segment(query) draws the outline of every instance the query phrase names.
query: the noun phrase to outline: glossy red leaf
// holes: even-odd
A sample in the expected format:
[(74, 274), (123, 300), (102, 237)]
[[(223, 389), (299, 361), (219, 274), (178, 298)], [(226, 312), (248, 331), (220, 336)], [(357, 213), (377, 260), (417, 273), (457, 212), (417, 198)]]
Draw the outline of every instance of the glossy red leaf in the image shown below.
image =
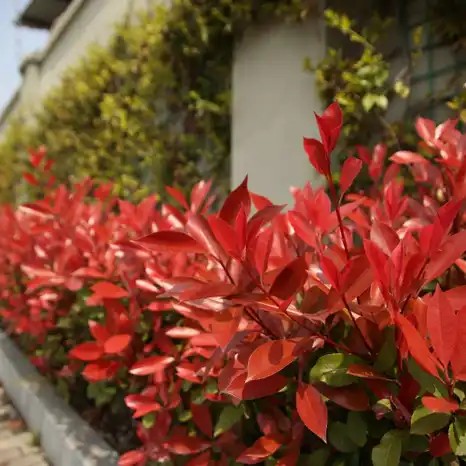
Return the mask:
[(205, 404), (201, 404), (191, 403), (191, 409), (193, 420), (196, 425), (202, 433), (209, 437), (212, 437), (213, 428), (211, 415), (209, 407)]
[(219, 213), (219, 217), (225, 221), (230, 224), (235, 220), (242, 205), (244, 208), (246, 213), (249, 214), (251, 201), (248, 188), (248, 177), (246, 176), (242, 183), (233, 191), (229, 194), (224, 203)]
[(452, 452), (452, 451), (448, 434), (444, 432), (442, 432), (430, 438), (429, 450), (433, 457), (436, 458), (441, 457), (448, 454)]
[(201, 452), (202, 451), (209, 447), (209, 442), (199, 438), (181, 434), (174, 434), (168, 439), (166, 441), (164, 445), (169, 451), (177, 455), (189, 455)]
[(104, 344), (104, 349), (105, 353), (110, 354), (116, 354), (121, 352), (125, 350), (128, 346), (131, 341), (131, 336), (127, 334), (121, 334), (117, 335), (112, 335)]
[(299, 416), (308, 429), (325, 442), (326, 442), (327, 434), (328, 414), (326, 405), (319, 391), (311, 385), (301, 383), (298, 387), (296, 395), (296, 406)]
[(235, 231), (231, 225), (221, 218), (217, 216), (210, 216), (208, 219), (209, 224), (216, 238), (220, 243), (224, 250), (234, 257), (239, 257), (241, 253), (238, 241), (236, 235)]
[(435, 353), (445, 368), (446, 368), (453, 354), (456, 344), (458, 333), (458, 328), (456, 315), (447, 298), (437, 285), (433, 298), (429, 301), (427, 311), (427, 326), (431, 342)]
[(124, 289), (110, 282), (100, 282), (90, 287), (96, 296), (100, 299), (115, 299), (124, 298), (128, 296), (128, 292)]
[(168, 186), (166, 186), (165, 189), (169, 195), (175, 199), (179, 204), (187, 210), (189, 209), (189, 206), (187, 202), (185, 197), (181, 191), (176, 188)]
[(314, 228), (310, 225), (309, 221), (304, 218), (299, 212), (291, 211), (288, 214), (288, 219), (291, 225), (299, 238), (301, 238), (304, 242), (313, 247), (317, 246), (316, 245), (316, 233)]
[(33, 174), (26, 172), (22, 174), (23, 179), (29, 184), (34, 186), (38, 186), (39, 185), (39, 181)]
[(203, 217), (197, 214), (190, 214), (186, 226), (187, 232), (207, 251), (213, 256), (223, 262), (226, 262), (227, 256), (219, 241), (217, 239), (213, 233), (208, 221)]
[(390, 226), (375, 220), (372, 224), (370, 235), (370, 240), (376, 245), (387, 255), (390, 256), (395, 248), (397, 247), (400, 241), (399, 237), (396, 233)]
[(138, 361), (132, 366), (129, 372), (134, 375), (143, 376), (152, 374), (160, 371), (166, 369), (173, 361), (174, 363), (174, 358), (170, 356), (152, 356)]
[(304, 148), (310, 162), (315, 169), (319, 174), (325, 175), (329, 175), (330, 171), (330, 162), (323, 145), (320, 141), (312, 138), (304, 138), (303, 142)]
[(134, 241), (137, 243), (152, 251), (159, 252), (185, 252), (200, 253), (205, 252), (204, 248), (190, 236), (185, 233), (177, 231), (158, 231)]
[(436, 252), (431, 258), (426, 268), (425, 277), (425, 281), (428, 282), (438, 277), (454, 264), (455, 261), (460, 258), (466, 250), (466, 230), (463, 230), (448, 238), (448, 240), (443, 243), (439, 251)]
[(370, 409), (370, 400), (364, 388), (360, 386), (336, 387), (331, 387), (324, 384), (319, 384), (318, 387), (319, 392), (334, 403), (346, 409), (352, 411), (363, 412)]
[(417, 153), (409, 151), (398, 151), (390, 157), (390, 161), (400, 164), (427, 164), (428, 160), (421, 155)]
[(100, 343), (103, 344), (109, 337), (110, 339), (110, 334), (107, 328), (97, 322), (93, 321), (89, 321), (89, 327), (91, 335)]
[(347, 374), (362, 378), (376, 380), (390, 380), (370, 367), (360, 364), (351, 364), (348, 368)]
[(438, 371), (439, 363), (430, 352), (428, 348), (425, 340), (413, 325), (405, 316), (398, 314), (395, 320), (398, 327), (401, 331), (405, 340), (409, 351), (418, 364), (425, 370), (436, 378), (439, 378)]
[(439, 398), (432, 396), (422, 396), (422, 403), (425, 407), (431, 411), (435, 412), (448, 413), (453, 413), (459, 409), (459, 405), (457, 401), (451, 399)]
[(298, 257), (283, 268), (275, 279), (270, 289), (270, 294), (284, 300), (288, 299), (294, 295), (298, 291), (299, 291), (304, 284), (308, 276), (307, 268), (307, 264), (304, 257)]
[(269, 377), (278, 372), (295, 360), (298, 355), (294, 352), (296, 348), (296, 343), (288, 340), (272, 340), (274, 341), (269, 341), (257, 347), (248, 359), (247, 380), (250, 381), (262, 379)]
[(236, 461), (245, 464), (257, 464), (263, 462), (267, 458), (268, 458), (272, 455), (280, 448), (282, 444), (277, 437), (273, 436), (262, 436), (254, 442), (252, 446), (243, 451)]
[(354, 180), (359, 173), (362, 167), (362, 161), (354, 157), (348, 157), (344, 162), (342, 167), (340, 181), (340, 189), (342, 194), (348, 190), (352, 185)]
[(92, 383), (108, 380), (115, 376), (117, 371), (119, 367), (117, 363), (113, 361), (98, 361), (93, 363), (87, 364), (82, 373), (83, 377), (87, 380)]
[(341, 108), (337, 102), (332, 102), (325, 110), (321, 116), (315, 114), (316, 119), (323, 145), (327, 154), (331, 153), (337, 144), (343, 121), (343, 116)]
[(132, 450), (121, 455), (118, 461), (118, 466), (141, 466), (145, 464), (146, 458), (145, 454), (143, 450)]
[(94, 361), (99, 359), (103, 355), (104, 351), (102, 347), (98, 344), (94, 342), (86, 342), (76, 346), (68, 353), (71, 358), (78, 359), (84, 361)]
[(420, 138), (424, 139), (425, 141), (429, 143), (433, 141), (435, 137), (435, 128), (436, 130), (435, 122), (429, 119), (419, 117), (416, 119), (415, 126), (416, 130)]

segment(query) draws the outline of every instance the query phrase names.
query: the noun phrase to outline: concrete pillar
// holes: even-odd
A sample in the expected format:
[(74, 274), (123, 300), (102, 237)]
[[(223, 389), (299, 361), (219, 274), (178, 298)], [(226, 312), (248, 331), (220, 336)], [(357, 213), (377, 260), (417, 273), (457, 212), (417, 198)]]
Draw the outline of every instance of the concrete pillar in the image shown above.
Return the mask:
[(288, 24), (276, 23), (257, 26), (248, 31), (237, 45), (233, 65), (232, 122), (232, 146), (231, 167), (232, 187), (236, 187), (248, 173), (250, 189), (268, 197), (276, 203), (289, 203), (292, 198), (289, 191), (290, 186), (302, 186), (309, 180), (315, 186), (321, 181), (310, 165), (302, 147), (302, 136), (312, 137), (317, 135), (313, 111), (320, 112), (322, 105), (316, 89), (314, 76), (303, 67), (305, 57), (309, 57), (315, 65), (325, 54), (325, 29), (322, 19), (312, 17), (299, 24)]
[(40, 104), (38, 90), (40, 87), (41, 76), (40, 75), (40, 69), (42, 58), (40, 53), (34, 53), (24, 58), (20, 66), (20, 70), (22, 77), (22, 83), (19, 96), (19, 110), (26, 123), (29, 123), (33, 121), (34, 112)]

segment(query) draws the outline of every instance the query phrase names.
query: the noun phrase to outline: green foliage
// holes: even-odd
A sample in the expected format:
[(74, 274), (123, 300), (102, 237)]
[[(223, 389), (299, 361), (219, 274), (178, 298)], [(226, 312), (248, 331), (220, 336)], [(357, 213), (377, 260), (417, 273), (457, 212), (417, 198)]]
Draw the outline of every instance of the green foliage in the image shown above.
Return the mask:
[[(410, 29), (409, 40), (400, 40), (400, 44), (395, 44), (401, 34), (393, 26), (401, 27), (400, 18), (395, 16), (402, 9), (408, 9), (411, 2), (394, 1), (395, 9), (389, 14), (379, 15), (380, 8), (374, 7), (375, 13), (360, 26), (346, 11), (324, 10), (325, 21), (330, 31), (346, 39), (346, 43), (339, 40), (338, 47), (328, 49), (327, 54), (319, 64), (306, 63), (307, 68), (316, 73), (317, 86), (321, 97), (326, 105), (336, 100), (343, 110), (345, 123), (344, 132), (346, 137), (344, 146), (341, 146), (341, 157), (346, 157), (348, 150), (353, 148), (361, 137), (367, 141), (384, 140), (391, 150), (401, 145), (410, 146), (412, 142), (413, 128), (405, 123), (406, 114), (395, 120), (389, 115), (393, 105), (409, 99), (411, 91), (411, 78), (417, 62), (423, 52), (423, 36), (428, 27), (440, 45), (449, 45), (454, 53), (464, 51), (466, 45), (461, 12), (463, 12), (466, 4), (461, 0), (439, 0), (426, 4), (426, 21)], [(446, 103), (452, 109), (466, 122), (466, 96), (464, 91)], [(423, 104), (436, 101), (445, 102), (445, 97), (433, 95), (426, 95)], [(403, 65), (401, 70), (395, 69), (394, 58), (400, 58)], [(409, 51), (403, 42), (407, 42), (412, 45)], [(360, 13), (352, 4), (352, 12)], [(381, 7), (387, 7), (384, 2), (380, 2)]]
[(149, 192), (160, 191), (165, 184), (174, 184), (186, 191), (201, 177), (214, 177), (220, 194), (227, 188), (230, 139), (230, 96), (232, 55), (235, 40), (250, 23), (274, 17), (296, 21), (306, 16), (310, 7), (305, 0), (268, 0), (260, 3), (250, 0), (224, 0), (213, 2), (194, 2), (186, 0), (176, 0), (168, 7), (159, 7), (140, 17), (136, 22), (123, 24), (118, 27), (108, 46), (92, 48), (81, 62), (66, 72), (61, 82), (45, 99), (34, 126), (25, 125), (19, 120), (11, 125), (0, 147), (0, 152), (6, 167), (0, 178), (1, 200), (13, 200), (13, 192), (23, 170), (22, 158), (28, 147), (46, 144), (50, 158), (56, 159), (55, 172), (59, 181), (74, 180), (89, 176), (97, 180), (115, 180), (119, 195), (139, 199)]

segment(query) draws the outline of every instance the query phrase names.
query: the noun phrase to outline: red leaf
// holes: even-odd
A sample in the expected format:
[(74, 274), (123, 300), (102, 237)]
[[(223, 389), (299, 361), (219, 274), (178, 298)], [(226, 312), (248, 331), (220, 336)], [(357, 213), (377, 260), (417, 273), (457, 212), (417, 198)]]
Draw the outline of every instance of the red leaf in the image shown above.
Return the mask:
[(311, 138), (304, 138), (304, 149), (308, 156), (310, 162), (313, 166), (317, 172), (323, 175), (329, 175), (330, 171), (330, 162), (328, 157), (321, 142), (315, 139)]
[(281, 211), (285, 206), (283, 205), (271, 205), (273, 206), (268, 206), (262, 209), (252, 216), (248, 223), (247, 228), (247, 232), (248, 244), (252, 238), (256, 237), (261, 228), (266, 224), (274, 219)]
[(245, 464), (255, 464), (260, 463), (264, 460), (272, 455), (281, 447), (282, 443), (276, 437), (272, 436), (264, 436), (256, 440), (254, 444), (250, 447), (243, 451), (236, 461)]
[(76, 346), (68, 353), (71, 358), (78, 359), (84, 361), (94, 361), (99, 359), (103, 354), (103, 348), (95, 342), (86, 342)]
[(175, 327), (168, 329), (165, 333), (168, 337), (172, 338), (183, 339), (192, 338), (192, 337), (200, 334), (200, 331), (196, 329), (188, 327)]
[[(280, 374), (275, 374), (268, 378), (264, 379), (256, 380), (245, 383), (242, 392), (240, 399), (245, 400), (250, 400), (257, 399), (265, 397), (272, 395), (276, 393), (286, 386), (288, 382), (287, 378)], [(244, 382), (246, 379), (246, 374), (244, 374)]]
[(30, 156), (29, 158), (31, 165), (35, 168), (37, 168), (40, 164), (43, 159), (46, 155), (46, 150), (45, 146), (40, 146), (37, 150), (31, 149), (29, 151)]
[(452, 452), (452, 451), (448, 434), (443, 432), (435, 436), (436, 437), (431, 437), (430, 441), (429, 450), (433, 457), (441, 457), (448, 454)]
[(36, 186), (40, 185), (39, 184), (39, 182), (37, 179), (33, 174), (26, 172), (22, 174), (24, 180), (31, 185)]
[(261, 210), (265, 208), (265, 207), (272, 206), (273, 204), (269, 199), (264, 196), (250, 192), (250, 194), (251, 200), (254, 206), (257, 210)]
[(362, 378), (376, 380), (384, 380), (388, 381), (391, 380), (375, 371), (370, 367), (360, 364), (351, 364), (348, 368), (347, 374)]
[(204, 434), (209, 437), (212, 437), (212, 431), (213, 429), (211, 416), (210, 411), (208, 406), (204, 404), (199, 404), (191, 403), (191, 409), (193, 420), (196, 425), (200, 430)]
[(112, 283), (108, 282), (99, 282), (91, 287), (91, 289), (99, 299), (115, 299), (124, 298), (128, 296), (128, 292), (122, 288), (117, 286)]
[(305, 242), (312, 247), (316, 247), (316, 238), (315, 229), (313, 229), (308, 220), (306, 220), (299, 212), (291, 211), (287, 215), (290, 223), (293, 228), (298, 236)]
[(197, 253), (205, 252), (203, 247), (191, 237), (183, 232), (175, 231), (158, 231), (134, 241), (135, 243), (139, 244), (152, 251), (159, 252), (165, 252), (169, 251), (174, 252)]
[(105, 353), (110, 354), (116, 354), (121, 352), (126, 349), (129, 344), (131, 340), (131, 336), (127, 334), (121, 334), (117, 335), (112, 335), (104, 344), (104, 349)]
[(145, 464), (146, 458), (145, 453), (141, 450), (133, 450), (123, 454), (118, 461), (118, 466), (141, 466)]
[(134, 375), (142, 376), (149, 375), (162, 370), (169, 366), (173, 361), (174, 363), (174, 358), (169, 356), (153, 356), (148, 358), (137, 361), (131, 368), (129, 372)]
[(266, 378), (278, 372), (295, 360), (297, 356), (294, 352), (296, 346), (295, 342), (287, 340), (275, 340), (266, 342), (255, 349), (249, 358), (248, 364), (247, 377), (247, 381), (257, 380)]
[(204, 450), (209, 447), (209, 443), (202, 439), (181, 434), (175, 434), (165, 442), (164, 446), (171, 452), (177, 455), (188, 455), (198, 453)]
[(459, 409), (459, 405), (456, 401), (451, 399), (439, 398), (432, 396), (422, 396), (422, 402), (425, 407), (431, 411), (435, 412), (448, 413), (453, 413)]
[[(464, 343), (466, 340), (466, 305), (458, 311), (457, 316), (457, 339), (455, 349), (451, 358), (451, 364), (454, 376), (456, 380), (466, 381), (466, 353), (464, 350)], [(448, 292), (444, 293), (447, 294)]]
[(301, 419), (309, 430), (326, 442), (326, 436), (328, 420), (328, 414), (326, 405), (319, 391), (311, 385), (301, 383), (298, 388), (296, 395), (296, 405), (297, 411)]
[(364, 249), (373, 271), (374, 275), (382, 285), (387, 285), (387, 274), (385, 268), (387, 261), (387, 257), (379, 248), (374, 242), (364, 239)]
[(397, 314), (395, 320), (397, 325), (402, 332), (409, 351), (419, 365), (430, 374), (439, 379), (438, 370), (438, 363), (437, 361), (430, 352), (428, 348), (425, 340), (407, 318), (400, 314)]
[(420, 117), (416, 119), (415, 126), (418, 134), (420, 138), (424, 139), (428, 143), (433, 141), (435, 137), (435, 128), (436, 130), (435, 122), (429, 119)]
[(248, 177), (246, 176), (242, 183), (233, 191), (229, 194), (224, 203), (220, 211), (219, 216), (221, 218), (225, 221), (230, 224), (235, 220), (242, 205), (244, 206), (245, 211), (248, 216), (249, 214), (251, 201), (248, 188)]
[(205, 218), (197, 214), (190, 214), (186, 227), (187, 231), (194, 239), (198, 244), (202, 245), (204, 249), (210, 253), (211, 255), (225, 263), (227, 259), (225, 252), (221, 245), (217, 240), (211, 229), (209, 224)]
[(444, 242), (439, 251), (436, 252), (431, 258), (426, 268), (425, 277), (425, 282), (428, 282), (442, 275), (446, 270), (452, 266), (457, 259), (461, 258), (462, 254), (466, 251), (466, 230), (463, 230), (450, 237)]
[(370, 235), (370, 240), (380, 248), (386, 255), (391, 256), (392, 252), (396, 248), (400, 241), (399, 237), (393, 229), (389, 226), (374, 219), (371, 230)]
[(446, 368), (453, 354), (457, 339), (458, 331), (456, 315), (448, 300), (437, 284), (433, 298), (429, 301), (427, 311), (427, 327), (434, 351), (438, 358)]
[(94, 363), (87, 364), (85, 368), (82, 373), (83, 377), (90, 382), (93, 383), (111, 379), (116, 373), (119, 367), (115, 361), (98, 361)]
[(354, 157), (348, 157), (343, 164), (341, 172), (340, 186), (341, 194), (347, 191), (352, 184), (354, 180), (359, 173), (362, 167), (362, 161)]
[(110, 334), (107, 329), (107, 328), (100, 324), (96, 322), (91, 320), (90, 322), (89, 320), (89, 327), (91, 335), (100, 343), (101, 343), (105, 342), (109, 337), (110, 339)]
[(275, 279), (270, 289), (270, 294), (284, 300), (291, 298), (304, 284), (308, 276), (307, 269), (307, 264), (304, 257), (298, 257), (284, 267)]
[(369, 397), (363, 388), (359, 386), (337, 387), (333, 387), (323, 384), (319, 384), (318, 388), (319, 392), (334, 403), (348, 410), (362, 412), (370, 409)]
[(170, 196), (174, 198), (177, 202), (187, 210), (189, 210), (189, 206), (187, 202), (185, 197), (181, 191), (176, 188), (168, 186), (166, 186), (165, 189)]
[(209, 225), (215, 235), (215, 236), (220, 243), (224, 250), (234, 257), (238, 258), (241, 254), (238, 242), (235, 231), (231, 225), (221, 218), (213, 215), (208, 218)]
[(342, 127), (343, 117), (341, 109), (338, 103), (334, 102), (326, 108), (321, 116), (315, 115), (321, 137), (326, 153), (330, 155), (336, 145)]
[(205, 451), (199, 455), (189, 460), (185, 465), (186, 466), (210, 466), (211, 464), (210, 460), (211, 458), (211, 452), (209, 451)]
[(428, 160), (419, 154), (414, 152), (408, 151), (398, 151), (390, 157), (390, 161), (400, 164), (413, 164), (411, 163), (420, 164), (429, 164)]

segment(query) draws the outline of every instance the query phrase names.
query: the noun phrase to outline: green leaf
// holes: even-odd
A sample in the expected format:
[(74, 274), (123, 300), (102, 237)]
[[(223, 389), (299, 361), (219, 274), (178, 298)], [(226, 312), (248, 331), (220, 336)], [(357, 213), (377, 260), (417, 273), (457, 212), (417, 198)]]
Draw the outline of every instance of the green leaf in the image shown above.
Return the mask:
[(373, 448), (372, 453), (372, 460), (373, 466), (399, 466), (402, 448), (402, 432), (393, 430), (386, 433), (382, 438), (380, 444)]
[(359, 447), (351, 439), (348, 430), (348, 426), (341, 422), (335, 422), (329, 425), (328, 432), (328, 439), (331, 445), (337, 450), (343, 453), (347, 453), (355, 451)]
[(403, 442), (403, 451), (410, 452), (414, 452), (421, 453), (427, 451), (429, 447), (429, 442), (427, 437), (423, 435), (407, 435)]
[(348, 414), (347, 425), (347, 432), (350, 439), (354, 443), (359, 447), (363, 447), (367, 441), (367, 432), (368, 434), (367, 424), (363, 417), (362, 413), (356, 412), (351, 412)]
[(450, 444), (454, 453), (459, 456), (466, 456), (466, 419), (462, 417), (458, 417), (449, 427), (448, 435), (449, 435)]
[(330, 455), (330, 451), (326, 448), (322, 448), (315, 451), (309, 455), (307, 456), (307, 460), (306, 465), (319, 466), (325, 466)]
[(228, 406), (224, 407), (220, 414), (214, 430), (214, 436), (216, 437), (223, 433), (227, 431), (235, 424), (241, 419), (244, 414), (244, 409), (242, 405), (237, 407), (233, 406)]
[(310, 373), (311, 378), (325, 383), (330, 386), (339, 387), (349, 385), (357, 381), (356, 377), (347, 374), (347, 372), (349, 365), (360, 361), (358, 360), (360, 359), (340, 353), (322, 355), (318, 360), (311, 370)]
[(450, 415), (445, 413), (434, 413), (422, 406), (416, 409), (413, 414), (411, 420), (411, 433), (416, 434), (422, 435), (427, 434), (438, 431), (447, 425), (450, 419)]
[(394, 91), (401, 97), (405, 99), (409, 96), (410, 92), (410, 88), (402, 81), (401, 80), (397, 80), (394, 84)]
[(449, 394), (447, 388), (437, 379), (420, 368), (418, 364), (410, 357), (407, 364), (408, 370), (415, 379), (419, 384), (421, 388), (419, 394), (420, 396), (426, 393), (432, 394), (444, 398), (448, 398)]
[(142, 421), (143, 426), (147, 429), (149, 429), (154, 426), (155, 422), (155, 413), (150, 413), (143, 416)]

